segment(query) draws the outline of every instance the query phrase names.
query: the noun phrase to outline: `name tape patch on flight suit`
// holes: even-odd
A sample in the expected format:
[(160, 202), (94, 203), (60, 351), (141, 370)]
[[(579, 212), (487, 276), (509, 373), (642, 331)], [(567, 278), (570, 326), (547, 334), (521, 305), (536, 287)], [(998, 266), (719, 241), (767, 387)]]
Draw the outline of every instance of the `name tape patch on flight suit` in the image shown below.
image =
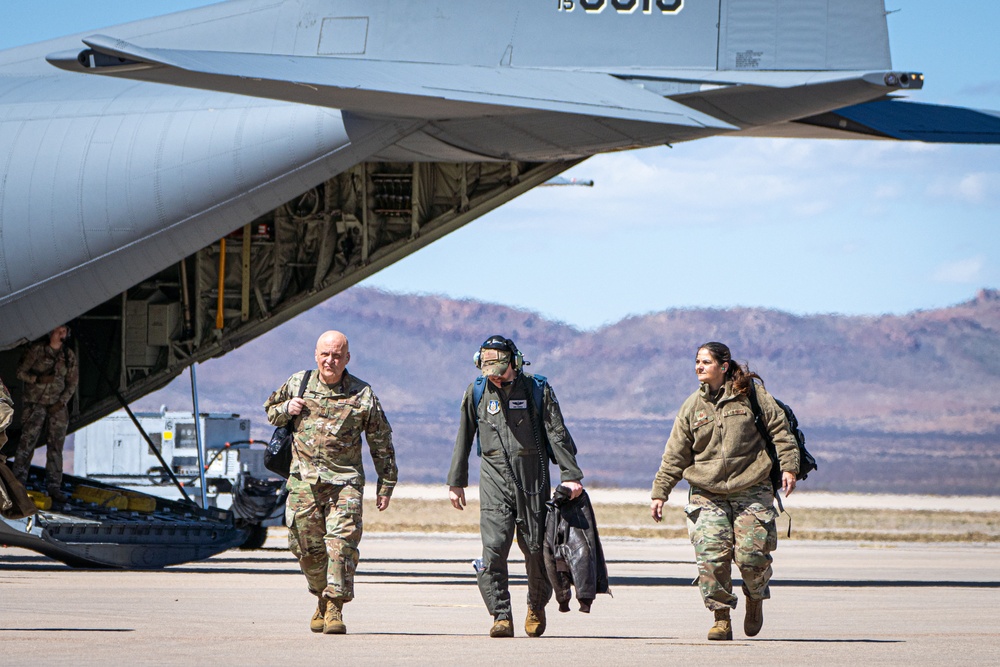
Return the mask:
[(493, 415), (500, 413), (500, 405), (499, 400), (491, 399), (487, 405), (487, 410), (488, 414)]
[(521, 400), (509, 400), (509, 409), (527, 409), (527, 402), (526, 398)]

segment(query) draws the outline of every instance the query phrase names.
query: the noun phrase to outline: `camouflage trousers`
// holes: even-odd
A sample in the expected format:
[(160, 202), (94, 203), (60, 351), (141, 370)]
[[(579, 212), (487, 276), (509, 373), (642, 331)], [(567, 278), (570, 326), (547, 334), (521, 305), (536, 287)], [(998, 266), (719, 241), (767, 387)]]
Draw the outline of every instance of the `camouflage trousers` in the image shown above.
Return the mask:
[(41, 434), (45, 431), (47, 449), (46, 458), (46, 482), (48, 489), (57, 488), (62, 484), (63, 468), (63, 450), (68, 424), (68, 409), (63, 405), (53, 416), (48, 413), (50, 406), (33, 403), (26, 403), (22, 417), (22, 431), (18, 445), (12, 470), (17, 479), (23, 483), (27, 480), (28, 470)]
[(285, 516), (290, 550), (298, 560), (301, 570), (306, 578), (309, 591), (317, 596), (348, 601), (354, 598), (354, 576), (359, 557), (359, 545), (363, 532), (362, 513), (363, 489), (348, 485), (337, 485), (321, 481), (316, 484), (305, 482), (293, 475), (287, 482), (288, 494)]
[(777, 547), (776, 512), (773, 505), (773, 490), (769, 481), (738, 492), (726, 495), (714, 494), (695, 487), (691, 488), (688, 504), (685, 508), (689, 535), (695, 550), (698, 572), (698, 584), (706, 607), (711, 610), (737, 607), (737, 599), (732, 590), (732, 564), (734, 560), (739, 568), (743, 579), (743, 592), (750, 599), (766, 599), (770, 597), (768, 584), (772, 574), (770, 553)]

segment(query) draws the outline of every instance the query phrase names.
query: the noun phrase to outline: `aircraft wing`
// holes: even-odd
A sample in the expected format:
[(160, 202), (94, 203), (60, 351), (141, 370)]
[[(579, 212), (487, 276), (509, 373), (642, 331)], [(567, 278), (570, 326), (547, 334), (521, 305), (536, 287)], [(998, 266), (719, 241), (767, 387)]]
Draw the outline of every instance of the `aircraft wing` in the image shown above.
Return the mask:
[(97, 35), (82, 40), (91, 50), (62, 52), (48, 56), (48, 62), (63, 69), (336, 108), (364, 114), (434, 120), (543, 111), (726, 131), (739, 129), (729, 123), (604, 73), (566, 70), (476, 66), (339, 58), (142, 48), (118, 39)]
[[(558, 69), (500, 67), (178, 49), (148, 49), (111, 37), (96, 35), (83, 39), (89, 50), (54, 53), (46, 59), (52, 64), (66, 70), (343, 109), (362, 114), (434, 121), (546, 112), (688, 128), (752, 136), (815, 138), (847, 138), (863, 134), (871, 138), (956, 143), (1000, 143), (1000, 113), (901, 101), (886, 97), (896, 87), (920, 87), (922, 80), (900, 85), (883, 85), (886, 73), (836, 72), (804, 74), (791, 72), (714, 73), (721, 80), (712, 86), (711, 72), (704, 73), (705, 91), (679, 95), (675, 100), (657, 91), (655, 80), (645, 82), (604, 72)], [(692, 80), (693, 71), (667, 73), (666, 80)], [(829, 112), (833, 98), (847, 105)]]

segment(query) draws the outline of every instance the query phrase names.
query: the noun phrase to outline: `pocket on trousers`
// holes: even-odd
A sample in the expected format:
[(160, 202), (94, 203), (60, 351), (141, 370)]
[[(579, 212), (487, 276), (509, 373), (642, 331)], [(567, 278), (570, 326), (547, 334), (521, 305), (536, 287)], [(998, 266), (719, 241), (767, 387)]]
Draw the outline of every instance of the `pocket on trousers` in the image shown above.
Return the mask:
[(362, 498), (351, 497), (346, 500), (343, 505), (345, 514), (352, 516), (358, 516), (362, 515)]
[(689, 538), (693, 539), (699, 518), (703, 509), (701, 506), (693, 504), (688, 504), (683, 508), (686, 516), (686, 525), (688, 530)]
[(766, 542), (765, 547), (768, 552), (773, 551), (777, 546), (777, 534), (776, 521), (778, 514), (772, 505), (770, 507), (755, 503), (747, 509), (766, 532)]

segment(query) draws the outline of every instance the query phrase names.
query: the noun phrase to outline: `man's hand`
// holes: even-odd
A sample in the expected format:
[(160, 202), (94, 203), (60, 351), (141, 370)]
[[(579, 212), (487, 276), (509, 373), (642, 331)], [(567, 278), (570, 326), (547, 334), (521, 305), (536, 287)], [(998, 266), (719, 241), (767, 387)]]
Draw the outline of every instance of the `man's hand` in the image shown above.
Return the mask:
[(796, 476), (794, 473), (785, 471), (786, 472), (782, 472), (782, 490), (787, 498), (793, 491), (796, 485)]
[(49, 416), (55, 416), (59, 414), (63, 409), (64, 405), (60, 403), (55, 403), (55, 404), (48, 406), (46, 410)]
[(466, 503), (465, 493), (464, 488), (455, 486), (449, 486), (449, 498), (453, 507), (459, 510), (463, 510)]
[(569, 481), (562, 481), (559, 485), (567, 488), (570, 492), (570, 499), (574, 499), (580, 496), (584, 489), (582, 484), (577, 480), (571, 480)]
[(377, 509), (381, 512), (388, 508), (390, 501), (390, 497), (381, 495), (377, 496), (376, 505)]
[(53, 382), (56, 377), (54, 373), (50, 373), (42, 375), (36, 376), (36, 383), (41, 384), (49, 384)]
[(293, 416), (299, 415), (305, 407), (305, 399), (296, 396), (288, 401), (286, 409), (288, 415)]
[(650, 504), (651, 516), (655, 522), (660, 522), (662, 519), (662, 509), (665, 501), (661, 499), (653, 499)]

